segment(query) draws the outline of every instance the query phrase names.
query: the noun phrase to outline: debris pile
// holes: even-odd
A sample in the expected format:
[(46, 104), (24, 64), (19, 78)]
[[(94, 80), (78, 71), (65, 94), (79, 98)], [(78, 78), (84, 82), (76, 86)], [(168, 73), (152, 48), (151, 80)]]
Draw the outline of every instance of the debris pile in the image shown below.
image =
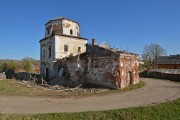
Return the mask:
[(72, 88), (68, 87), (65, 87), (61, 85), (61, 83), (58, 84), (60, 85), (55, 84), (56, 83), (57, 83), (55, 78), (52, 82), (51, 80), (51, 84), (54, 82), (54, 84), (55, 85), (49, 85), (43, 78), (42, 76), (41, 78), (41, 84), (36, 83), (40, 80), (40, 79), (38, 79), (35, 77), (33, 77), (30, 75), (31, 80), (29, 81), (27, 81), (23, 80), (19, 83), (29, 88), (33, 88), (32, 87), (45, 90), (51, 90), (51, 91), (53, 90), (63, 92), (90, 92), (97, 93), (107, 91), (110, 89), (98, 88), (83, 88), (82, 85), (83, 84), (81, 84), (77, 86)]
[(0, 79), (6, 79), (6, 76), (4, 72), (2, 73), (0, 73)]
[(62, 86), (65, 80), (65, 78), (63, 77), (59, 77), (55, 78), (49, 81), (48, 84), (53, 85), (57, 85)]

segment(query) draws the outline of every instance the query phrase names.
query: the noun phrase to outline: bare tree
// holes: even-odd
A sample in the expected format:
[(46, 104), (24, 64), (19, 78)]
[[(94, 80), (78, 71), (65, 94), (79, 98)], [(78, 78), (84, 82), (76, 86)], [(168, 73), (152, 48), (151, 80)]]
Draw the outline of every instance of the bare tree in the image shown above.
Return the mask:
[(157, 59), (157, 57), (161, 56), (166, 54), (166, 50), (163, 48), (158, 44), (151, 43), (150, 45), (145, 45), (143, 50), (142, 59), (146, 68), (155, 68), (156, 63)]

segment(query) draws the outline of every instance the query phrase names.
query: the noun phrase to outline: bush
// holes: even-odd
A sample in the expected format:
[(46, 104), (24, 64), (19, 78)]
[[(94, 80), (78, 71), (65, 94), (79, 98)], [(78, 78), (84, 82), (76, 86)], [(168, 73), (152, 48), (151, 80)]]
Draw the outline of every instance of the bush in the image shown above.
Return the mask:
[(27, 57), (23, 59), (23, 67), (26, 72), (31, 72), (33, 67), (32, 60), (31, 58)]

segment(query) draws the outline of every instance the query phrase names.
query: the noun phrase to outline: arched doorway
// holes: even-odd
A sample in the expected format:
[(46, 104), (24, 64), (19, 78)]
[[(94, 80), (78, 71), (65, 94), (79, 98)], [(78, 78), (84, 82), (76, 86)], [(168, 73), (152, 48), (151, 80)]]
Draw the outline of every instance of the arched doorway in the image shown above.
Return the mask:
[(132, 72), (130, 70), (128, 73), (127, 79), (128, 83), (133, 84), (133, 79)]
[(69, 79), (69, 74), (68, 69), (64, 66), (59, 66), (58, 69), (58, 75), (56, 76), (61, 77), (63, 77), (67, 79), (68, 77)]
[(63, 67), (59, 67), (58, 72), (58, 77), (61, 77), (65, 75), (65, 71)]

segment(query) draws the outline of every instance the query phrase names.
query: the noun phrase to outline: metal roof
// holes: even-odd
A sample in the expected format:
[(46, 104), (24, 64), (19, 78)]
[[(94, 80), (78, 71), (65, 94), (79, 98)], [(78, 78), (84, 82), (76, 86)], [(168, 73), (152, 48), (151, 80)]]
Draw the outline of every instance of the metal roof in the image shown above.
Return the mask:
[(161, 56), (157, 58), (157, 64), (180, 64), (180, 56)]
[(55, 35), (68, 37), (80, 39), (85, 40), (89, 40), (86, 38), (74, 36), (62, 34), (53, 33), (55, 34), (53, 34), (48, 37), (46, 37), (40, 40), (39, 42), (41, 42), (47, 39), (48, 38), (49, 38)]

